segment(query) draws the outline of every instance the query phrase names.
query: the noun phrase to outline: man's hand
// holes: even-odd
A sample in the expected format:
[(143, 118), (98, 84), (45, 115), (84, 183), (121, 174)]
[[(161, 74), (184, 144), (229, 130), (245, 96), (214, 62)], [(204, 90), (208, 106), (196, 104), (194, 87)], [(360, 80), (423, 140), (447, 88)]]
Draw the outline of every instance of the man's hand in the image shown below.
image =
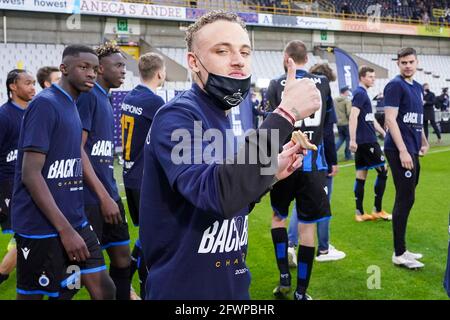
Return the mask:
[(349, 150), (354, 153), (356, 152), (358, 147), (357, 143), (353, 140), (350, 140), (349, 146)]
[(411, 156), (407, 150), (406, 150), (399, 152), (399, 155), (402, 167), (408, 170), (412, 170), (414, 168), (413, 161)]
[(428, 141), (424, 134), (422, 132), (422, 144), (421, 148), (419, 152), (419, 156), (425, 156), (426, 154), (429, 150), (430, 146)]
[(332, 170), (328, 175), (329, 177), (333, 177), (336, 176), (339, 170), (338, 165), (332, 165)]
[(100, 206), (102, 214), (106, 223), (113, 224), (118, 224), (122, 222), (122, 218), (120, 212), (120, 210), (117, 204), (112, 198), (108, 196), (103, 200), (100, 201)]
[(301, 148), (300, 144), (299, 144), (291, 141), (283, 146), (283, 150), (278, 156), (278, 169), (276, 175), (277, 180), (281, 180), (286, 178), (302, 165), (303, 156), (306, 155), (307, 151)]
[(82, 238), (72, 227), (68, 227), (68, 228), (61, 230), (59, 233), (62, 243), (70, 260), (79, 262), (87, 260), (90, 256), (87, 246)]
[(295, 120), (301, 120), (311, 115), (321, 107), (322, 102), (320, 93), (315, 84), (311, 79), (296, 79), (296, 67), (294, 61), (289, 57), (288, 64), (288, 68), (285, 87), (283, 92), (282, 99), (280, 106), (295, 116)]
[(425, 156), (429, 149), (429, 144), (427, 143), (428, 144), (423, 145), (425, 144), (422, 145), (420, 150), (419, 152), (419, 156)]

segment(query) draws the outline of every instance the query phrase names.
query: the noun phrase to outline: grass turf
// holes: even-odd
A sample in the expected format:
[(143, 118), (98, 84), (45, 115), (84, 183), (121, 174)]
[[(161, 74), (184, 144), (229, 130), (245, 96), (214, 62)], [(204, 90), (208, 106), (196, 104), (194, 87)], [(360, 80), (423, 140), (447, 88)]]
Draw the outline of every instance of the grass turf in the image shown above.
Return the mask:
[[(410, 216), (407, 233), (407, 242), (409, 250), (423, 253), (425, 266), (424, 270), (412, 271), (394, 267), (391, 262), (391, 256), (393, 251), (391, 222), (382, 221), (359, 223), (354, 222), (354, 197), (353, 193), (354, 175), (354, 167), (352, 162), (341, 162), (339, 175), (335, 178), (332, 197), (331, 244), (348, 255), (345, 259), (337, 262), (315, 263), (310, 285), (309, 294), (316, 299), (447, 299), (442, 283), (447, 255), (448, 235), (448, 217), (450, 206), (450, 192), (446, 184), (450, 177), (450, 135), (445, 133), (442, 145), (435, 145), (435, 136), (431, 136), (432, 147), (429, 154), (421, 160), (422, 171), (416, 194), (416, 201)], [(249, 230), (249, 245), (247, 263), (252, 275), (252, 282), (250, 290), (252, 299), (273, 299), (272, 290), (277, 284), (278, 274), (270, 232), (271, 211), (269, 197), (265, 196), (250, 215)], [(15, 270), (8, 280), (0, 285), (0, 300), (15, 299)], [(373, 185), (376, 174), (370, 171), (366, 185), (364, 205), (366, 211), (370, 211), (373, 205)], [(394, 189), (392, 179), (389, 177), (384, 199), (384, 209), (391, 213), (393, 207)], [(373, 285), (374, 270), (380, 273), (380, 289), (368, 289), (368, 283)], [(0, 235), (0, 254), (4, 255), (10, 236)], [(133, 241), (137, 238), (137, 229), (130, 225), (130, 234)], [(89, 299), (87, 292), (83, 289), (75, 299)], [(132, 285), (137, 291), (139, 287), (136, 274)], [(119, 185), (121, 171), (116, 170)], [(291, 274), (295, 278), (296, 270), (291, 268)], [(123, 196), (123, 185), (120, 190)], [(343, 157), (341, 148), (339, 155)]]

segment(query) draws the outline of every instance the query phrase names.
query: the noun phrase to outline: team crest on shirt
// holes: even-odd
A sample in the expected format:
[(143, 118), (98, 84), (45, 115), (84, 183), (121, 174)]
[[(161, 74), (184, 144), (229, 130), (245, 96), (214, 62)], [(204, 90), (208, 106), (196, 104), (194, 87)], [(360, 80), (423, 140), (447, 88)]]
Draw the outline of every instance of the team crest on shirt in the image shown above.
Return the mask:
[(39, 283), (42, 287), (46, 287), (48, 286), (50, 282), (49, 278), (44, 274), (46, 273), (43, 273), (40, 277), (38, 281)]
[(8, 207), (9, 209), (10, 199), (9, 198), (5, 198), (4, 203), (5, 201), (6, 207)]
[(385, 161), (385, 157), (382, 155), (380, 158), (381, 161)]
[(374, 148), (370, 148), (370, 152), (373, 153), (374, 153)]

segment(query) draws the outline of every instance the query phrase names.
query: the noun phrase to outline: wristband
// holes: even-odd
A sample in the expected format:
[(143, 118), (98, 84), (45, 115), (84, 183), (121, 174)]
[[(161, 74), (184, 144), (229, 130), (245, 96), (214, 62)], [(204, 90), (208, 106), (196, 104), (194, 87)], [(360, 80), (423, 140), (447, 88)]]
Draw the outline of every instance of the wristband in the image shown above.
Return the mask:
[(295, 119), (290, 112), (286, 111), (285, 109), (280, 106), (276, 109), (278, 109), (289, 118), (293, 126), (294, 126), (294, 125), (296, 121)]

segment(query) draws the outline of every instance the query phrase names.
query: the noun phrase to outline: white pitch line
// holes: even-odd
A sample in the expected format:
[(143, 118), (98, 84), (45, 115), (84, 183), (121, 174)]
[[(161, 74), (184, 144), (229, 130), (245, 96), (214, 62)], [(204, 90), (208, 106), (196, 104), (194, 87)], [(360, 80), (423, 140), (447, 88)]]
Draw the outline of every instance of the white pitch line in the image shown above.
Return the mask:
[[(428, 152), (427, 155), (432, 154), (440, 153), (445, 152), (449, 152), (450, 150), (450, 149), (440, 149), (442, 150), (437, 150)], [(352, 167), (354, 167), (354, 163), (348, 163), (350, 164), (339, 165), (339, 168)]]

